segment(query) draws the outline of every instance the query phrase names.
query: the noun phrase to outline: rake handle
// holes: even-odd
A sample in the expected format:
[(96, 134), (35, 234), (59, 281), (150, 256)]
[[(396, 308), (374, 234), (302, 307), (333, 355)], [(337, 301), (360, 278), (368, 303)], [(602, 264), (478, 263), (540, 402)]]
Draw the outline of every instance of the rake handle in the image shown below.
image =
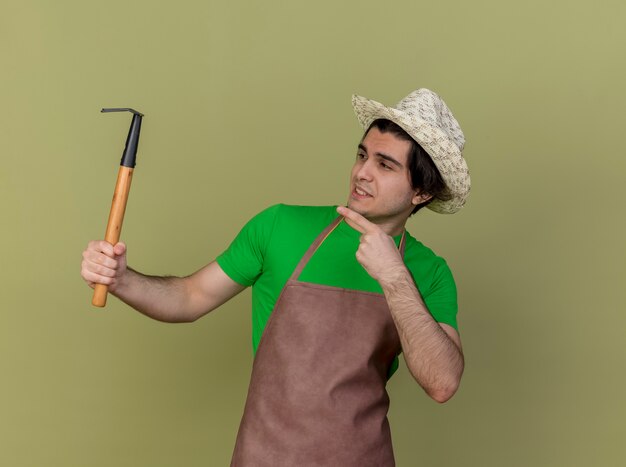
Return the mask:
[[(118, 243), (120, 236), (132, 179), (133, 168), (124, 166), (120, 166), (114, 193), (105, 236), (105, 240), (113, 246)], [(96, 284), (93, 295), (92, 304), (97, 307), (104, 307), (106, 303), (108, 291), (108, 286), (104, 284)]]

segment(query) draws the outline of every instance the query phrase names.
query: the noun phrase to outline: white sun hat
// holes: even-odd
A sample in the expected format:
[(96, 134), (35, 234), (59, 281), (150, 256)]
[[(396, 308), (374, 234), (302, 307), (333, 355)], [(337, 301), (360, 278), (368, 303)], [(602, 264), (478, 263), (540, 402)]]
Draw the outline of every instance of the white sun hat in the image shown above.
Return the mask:
[(367, 130), (375, 119), (386, 119), (395, 123), (405, 130), (430, 156), (441, 175), (452, 197), (448, 202), (436, 199), (426, 206), (435, 212), (448, 214), (455, 213), (464, 206), (470, 191), (470, 178), (468, 168), (462, 153), (465, 142), (464, 135), (458, 123), (445, 103), (435, 92), (422, 88), (412, 92), (404, 98), (394, 107), (387, 107), (380, 103), (354, 94), (352, 100), (353, 107), (360, 124)]

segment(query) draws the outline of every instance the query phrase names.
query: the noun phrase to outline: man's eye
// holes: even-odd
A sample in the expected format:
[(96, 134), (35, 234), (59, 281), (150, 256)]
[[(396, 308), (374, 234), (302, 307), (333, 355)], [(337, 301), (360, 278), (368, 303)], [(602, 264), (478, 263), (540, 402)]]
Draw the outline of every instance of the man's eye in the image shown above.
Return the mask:
[(391, 170), (391, 166), (390, 166), (383, 162), (380, 163), (380, 164), (383, 168), (383, 169), (387, 170)]
[(361, 153), (357, 153), (357, 159), (362, 160), (360, 159), (364, 159), (366, 158), (365, 154)]

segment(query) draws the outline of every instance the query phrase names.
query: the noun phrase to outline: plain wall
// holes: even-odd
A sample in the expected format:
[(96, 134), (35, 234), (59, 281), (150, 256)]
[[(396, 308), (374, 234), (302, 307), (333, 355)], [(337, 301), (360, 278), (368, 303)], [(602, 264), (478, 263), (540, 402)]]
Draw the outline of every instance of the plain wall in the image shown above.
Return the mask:
[(346, 202), (349, 172), (361, 132), (349, 102), (352, 92), (392, 105), (413, 90), (424, 86), (441, 94), (465, 130), (467, 159), (473, 184), (468, 206), (452, 217), (424, 211), (409, 220), (408, 231), (446, 259), (452, 268), (459, 288), (459, 320), (467, 364), (460, 392), (444, 406), (431, 401), (412, 380), (404, 364), (388, 385), (392, 401), (390, 417), (398, 466), (625, 466), (625, 316), (622, 295), (626, 263), (623, 178), (626, 168), (623, 140), (626, 70), (626, 4), (622, 1), (335, 2), (89, 1), (3, 0), (0, 10), (0, 158), (1, 263), (0, 276), (0, 466), (227, 466), (245, 400), (252, 359), (249, 290), (194, 324), (168, 325), (145, 318), (111, 296), (104, 311), (90, 306), (91, 292), (79, 276), (81, 253), (89, 240), (103, 237), (118, 166), (131, 114), (100, 114), (100, 107), (133, 107), (145, 113), (136, 169), (122, 236), (129, 249), (129, 263), (145, 273), (184, 275), (195, 271), (222, 252), (249, 217), (271, 204), (338, 204)]

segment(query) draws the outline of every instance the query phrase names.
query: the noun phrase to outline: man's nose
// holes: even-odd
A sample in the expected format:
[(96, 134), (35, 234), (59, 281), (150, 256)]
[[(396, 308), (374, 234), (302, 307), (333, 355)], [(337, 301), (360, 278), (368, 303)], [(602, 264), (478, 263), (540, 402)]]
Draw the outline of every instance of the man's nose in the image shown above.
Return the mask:
[(372, 176), (372, 168), (370, 162), (370, 160), (366, 160), (360, 167), (358, 171), (357, 172), (357, 178), (360, 180), (371, 180)]

